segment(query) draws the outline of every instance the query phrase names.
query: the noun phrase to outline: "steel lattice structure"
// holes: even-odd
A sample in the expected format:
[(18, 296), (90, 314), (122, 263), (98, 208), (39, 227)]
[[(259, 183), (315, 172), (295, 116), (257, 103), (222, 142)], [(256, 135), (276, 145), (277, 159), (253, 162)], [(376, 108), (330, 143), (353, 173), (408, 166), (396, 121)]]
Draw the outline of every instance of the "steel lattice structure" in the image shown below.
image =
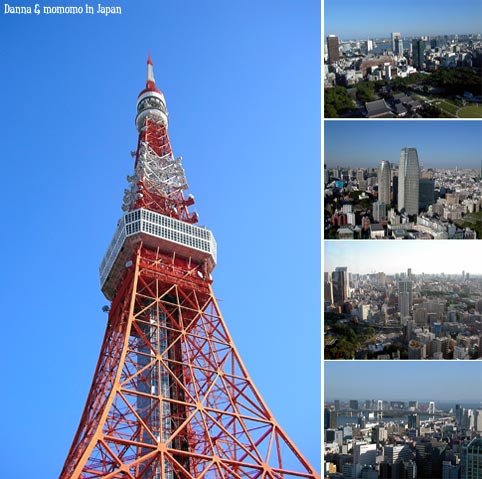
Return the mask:
[(167, 130), (167, 111), (163, 94), (156, 87), (149, 56), (147, 86), (139, 95), (136, 122), (140, 137), (135, 157), (134, 175), (127, 177), (132, 186), (125, 193), (122, 218), (100, 268), (102, 289), (107, 298), (112, 301), (104, 340), (91, 388), (80, 424), (60, 477), (66, 479), (122, 478), (127, 479), (174, 479), (319, 478), (317, 474), (276, 422), (250, 378), (235, 348), (212, 291), (210, 274), (216, 263), (216, 244), (210, 231), (194, 225), (198, 217), (187, 210), (194, 201), (192, 195), (185, 199), (183, 191), (187, 187), (181, 160), (173, 157)]

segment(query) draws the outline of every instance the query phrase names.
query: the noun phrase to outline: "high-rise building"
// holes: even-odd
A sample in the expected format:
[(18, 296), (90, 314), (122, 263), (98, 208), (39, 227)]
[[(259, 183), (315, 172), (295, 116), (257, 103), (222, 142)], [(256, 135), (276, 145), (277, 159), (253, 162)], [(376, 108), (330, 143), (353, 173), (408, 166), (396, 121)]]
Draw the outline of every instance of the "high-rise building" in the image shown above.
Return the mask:
[(399, 32), (393, 32), (392, 34), (391, 32), (392, 50), (395, 55), (398, 55), (403, 53), (403, 48), (401, 53), (399, 49), (401, 41), (401, 33)]
[(350, 409), (354, 410), (358, 410), (358, 400), (351, 400), (350, 399), (349, 404)]
[(378, 174), (378, 201), (386, 205), (390, 205), (390, 194), (391, 172), (391, 166), (389, 162), (385, 160), (382, 160), (379, 167)]
[(398, 189), (399, 181), (398, 172), (395, 172), (398, 174), (393, 174), (392, 179), (392, 192), (391, 199), (394, 205), (398, 205)]
[(400, 314), (400, 318), (402, 319), (409, 316), (411, 312), (413, 303), (413, 283), (410, 279), (404, 278), (400, 278), (398, 282), (398, 306)]
[(420, 425), (420, 418), (418, 414), (411, 414), (409, 415), (408, 416), (408, 428), (411, 429), (418, 429), (418, 428)]
[(324, 413), (324, 429), (336, 429), (337, 423), (337, 414), (335, 410), (331, 408), (325, 408)]
[(478, 409), (474, 411), (474, 427), (475, 431), (479, 433), (482, 432), (482, 409)]
[(401, 150), (399, 171), (398, 194), (398, 209), (400, 212), (404, 211), (409, 215), (414, 215), (418, 214), (419, 198), (419, 187), (420, 173), (418, 156), (416, 148), (404, 148)]
[(419, 70), (421, 70), (423, 67), (425, 59), (425, 41), (421, 39), (412, 39), (412, 50), (413, 66)]
[(482, 437), (472, 439), (470, 443), (465, 447), (462, 448), (461, 461), (462, 479), (482, 479)]
[(337, 267), (332, 274), (333, 301), (334, 305), (340, 306), (344, 304), (348, 298), (348, 273), (346, 267)]
[(393, 464), (399, 461), (409, 461), (412, 456), (409, 445), (406, 444), (402, 445), (392, 445), (384, 446), (383, 451), (384, 461), (388, 462), (389, 464)]
[(327, 38), (328, 60), (328, 64), (332, 64), (338, 61), (339, 59), (339, 40), (337, 36), (333, 35), (329, 35)]
[(324, 301), (329, 303), (330, 304), (334, 303), (333, 302), (333, 285), (329, 274), (325, 272), (324, 285)]
[(373, 213), (373, 217), (375, 221), (380, 222), (386, 219), (387, 215), (387, 204), (379, 201), (373, 203), (372, 208)]
[(423, 179), (421, 178), (419, 182), (419, 209), (426, 209), (435, 202), (435, 184), (434, 180), (430, 179)]
[(409, 343), (408, 350), (408, 359), (426, 359), (426, 345), (423, 343), (413, 340), (412, 339)]
[(356, 467), (358, 465), (362, 466), (369, 465), (375, 465), (377, 453), (376, 448), (376, 444), (368, 444), (365, 442), (355, 442), (353, 449), (353, 463)]

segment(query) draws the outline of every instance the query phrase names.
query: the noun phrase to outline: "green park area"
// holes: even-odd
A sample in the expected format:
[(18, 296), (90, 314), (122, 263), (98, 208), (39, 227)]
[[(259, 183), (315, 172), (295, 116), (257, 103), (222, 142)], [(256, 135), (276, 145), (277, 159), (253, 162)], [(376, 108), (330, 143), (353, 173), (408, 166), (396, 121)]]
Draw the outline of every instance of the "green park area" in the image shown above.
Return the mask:
[(459, 110), (458, 115), (458, 117), (463, 118), (482, 118), (482, 107), (478, 105), (471, 105), (463, 108)]
[(357, 350), (363, 347), (364, 343), (375, 338), (375, 329), (362, 324), (357, 320), (351, 319), (342, 321), (343, 315), (336, 313), (325, 312), (325, 359), (354, 359)]
[(455, 223), (458, 227), (462, 228), (466, 228), (468, 227), (476, 232), (477, 239), (482, 239), (482, 212), (479, 212), (467, 214), (460, 220), (456, 220)]
[(457, 111), (459, 107), (450, 102), (446, 100), (442, 100), (436, 103), (439, 108), (443, 111), (447, 111), (450, 115), (455, 117), (457, 113)]

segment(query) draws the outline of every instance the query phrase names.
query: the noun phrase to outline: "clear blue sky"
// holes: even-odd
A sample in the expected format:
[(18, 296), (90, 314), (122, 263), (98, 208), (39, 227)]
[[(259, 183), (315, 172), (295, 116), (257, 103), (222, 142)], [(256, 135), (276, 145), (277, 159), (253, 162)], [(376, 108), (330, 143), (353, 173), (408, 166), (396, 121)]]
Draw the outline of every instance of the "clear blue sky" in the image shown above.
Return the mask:
[(430, 35), (474, 33), (481, 33), (482, 3), (478, 0), (462, 0), (455, 2), (451, 0), (405, 0), (401, 2), (378, 0), (361, 1), (357, 0), (348, 0), (341, 2), (337, 0), (324, 0), (324, 19), (325, 37), (330, 34), (334, 34), (343, 39), (360, 39), (384, 37), (389, 37), (391, 32), (401, 32), (403, 36)]
[(391, 400), (406, 400), (481, 401), (482, 395), (482, 361), (326, 361), (324, 365), (324, 390), (325, 400), (344, 399), (369, 399), (373, 398)]
[(460, 274), (463, 270), (474, 275), (482, 275), (482, 258), (480, 254), (481, 243), (477, 241), (459, 241), (455, 240), (437, 241), (339, 241), (333, 240), (324, 242), (324, 271), (331, 272), (338, 266), (347, 266), (350, 273), (363, 273), (384, 272), (389, 275), (404, 272), (411, 267), (413, 274), (430, 273)]
[(419, 160), (426, 168), (452, 168), (456, 167), (480, 169), (482, 158), (482, 121), (462, 120), (436, 121), (425, 120), (396, 122), (380, 121), (325, 121), (324, 128), (324, 162), (329, 167), (340, 166), (367, 167), (378, 167), (383, 159), (399, 165), (400, 152), (403, 147), (413, 147), (417, 148)]
[(120, 208), (126, 180), (134, 165), (129, 151), (136, 149), (135, 110), (136, 95), (144, 88), (147, 51), (151, 50), (158, 87), (164, 92), (170, 114), (170, 136), (175, 156), (182, 155), (190, 190), (194, 194), (201, 224), (213, 230), (218, 243), (218, 266), (214, 272), (214, 289), (231, 333), (250, 374), (277, 420), (314, 466), (319, 469), (320, 447), (319, 179), (320, 175), (320, 8), (318, 0), (253, 0), (241, 2), (180, 0), (118, 1), (124, 10), (122, 17), (6, 16), (0, 11), (0, 90), (3, 175), (2, 273), (0, 284), (2, 307), (2, 388), (3, 430), (9, 434), (0, 451), (4, 477), (50, 479), (58, 476), (79, 422), (97, 361), (106, 321), (102, 306), (107, 303), (99, 288), (98, 267), (122, 213)]

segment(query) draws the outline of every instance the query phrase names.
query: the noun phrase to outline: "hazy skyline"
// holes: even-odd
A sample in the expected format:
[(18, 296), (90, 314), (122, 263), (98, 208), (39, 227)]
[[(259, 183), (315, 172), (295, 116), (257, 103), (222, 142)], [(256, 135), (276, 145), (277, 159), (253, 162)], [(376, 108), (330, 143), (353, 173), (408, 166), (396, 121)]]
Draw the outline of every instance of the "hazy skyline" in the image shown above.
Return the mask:
[(343, 3), (336, 0), (324, 0), (324, 29), (325, 37), (331, 33), (345, 39), (361, 39), (383, 37), (389, 36), (391, 32), (401, 32), (402, 36), (460, 34), (481, 33), (482, 3), (478, 0), (462, 0), (455, 3), (450, 0), (425, 0), (421, 2), (414, 0), (406, 0), (402, 3), (373, 0), (369, 2), (360, 2), (356, 0), (347, 0)]
[(482, 157), (482, 122), (478, 121), (457, 120), (453, 121), (436, 121), (432, 120), (401, 122), (373, 121), (366, 122), (353, 121), (325, 121), (324, 130), (324, 162), (329, 169), (338, 166), (345, 166), (369, 168), (377, 168), (383, 159), (399, 166), (400, 150), (405, 147), (412, 147), (417, 149), (419, 160), (426, 168), (471, 168), (480, 170)]
[(330, 272), (339, 266), (347, 266), (350, 273), (365, 273), (382, 272), (389, 274), (405, 272), (411, 267), (413, 274), (435, 274), (439, 273), (452, 274), (460, 274), (463, 270), (473, 275), (482, 274), (482, 263), (481, 246), (479, 241), (448, 240), (444, 241), (360, 241), (334, 241), (324, 241), (324, 272)]
[(354, 399), (371, 398), (391, 400), (417, 400), (428, 399), (437, 401), (473, 401), (482, 398), (482, 361), (329, 361), (325, 361), (324, 368), (324, 391), (325, 401), (350, 398)]

